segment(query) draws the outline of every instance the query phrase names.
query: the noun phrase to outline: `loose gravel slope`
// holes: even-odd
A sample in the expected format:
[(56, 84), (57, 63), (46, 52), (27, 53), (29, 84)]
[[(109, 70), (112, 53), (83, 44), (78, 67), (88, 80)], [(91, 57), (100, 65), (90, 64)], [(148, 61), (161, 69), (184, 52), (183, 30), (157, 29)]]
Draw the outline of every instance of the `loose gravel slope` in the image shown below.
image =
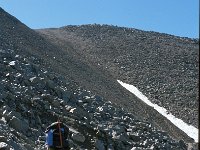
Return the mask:
[(174, 36), (170, 35), (153, 32), (149, 32), (128, 28), (104, 25), (94, 25), (68, 26), (56, 29), (51, 29), (37, 30), (54, 43), (63, 47), (66, 45), (70, 44), (74, 49), (73, 53), (81, 56), (82, 60), (87, 62), (87, 64), (91, 64), (100, 68), (110, 73), (116, 80), (118, 79), (135, 86), (147, 96), (152, 102), (164, 107), (172, 114), (188, 123), (193, 125), (198, 128), (198, 109), (199, 103), (198, 88), (199, 66), (199, 40)]

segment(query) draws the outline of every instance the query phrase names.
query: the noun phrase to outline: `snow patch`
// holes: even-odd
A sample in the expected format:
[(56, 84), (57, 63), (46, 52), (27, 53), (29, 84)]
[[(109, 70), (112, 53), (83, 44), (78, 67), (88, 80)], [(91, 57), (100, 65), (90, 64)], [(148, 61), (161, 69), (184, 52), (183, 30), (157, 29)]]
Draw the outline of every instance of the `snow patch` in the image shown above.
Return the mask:
[(168, 112), (165, 108), (161, 107), (156, 104), (154, 104), (150, 101), (149, 101), (147, 97), (140, 92), (135, 86), (128, 84), (121, 82), (123, 81), (117, 80), (118, 82), (119, 83), (128, 90), (135, 95), (140, 99), (150, 106), (152, 107), (168, 119), (175, 125), (184, 132), (190, 137), (194, 139), (196, 143), (197, 141), (198, 143), (198, 129), (194, 127), (191, 125), (189, 125), (181, 120), (181, 119), (176, 118), (176, 117), (169, 113)]

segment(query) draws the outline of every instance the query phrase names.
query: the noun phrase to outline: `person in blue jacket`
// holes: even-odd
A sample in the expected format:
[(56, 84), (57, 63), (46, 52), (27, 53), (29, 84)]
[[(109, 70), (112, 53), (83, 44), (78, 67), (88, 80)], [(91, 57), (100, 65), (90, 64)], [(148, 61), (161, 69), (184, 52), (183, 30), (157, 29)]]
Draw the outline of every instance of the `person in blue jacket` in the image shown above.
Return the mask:
[(46, 134), (46, 140), (47, 150), (69, 150), (70, 148), (69, 149), (69, 144), (67, 139), (68, 139), (69, 132), (69, 128), (63, 123), (59, 121), (52, 123), (51, 125), (47, 127), (45, 132)]

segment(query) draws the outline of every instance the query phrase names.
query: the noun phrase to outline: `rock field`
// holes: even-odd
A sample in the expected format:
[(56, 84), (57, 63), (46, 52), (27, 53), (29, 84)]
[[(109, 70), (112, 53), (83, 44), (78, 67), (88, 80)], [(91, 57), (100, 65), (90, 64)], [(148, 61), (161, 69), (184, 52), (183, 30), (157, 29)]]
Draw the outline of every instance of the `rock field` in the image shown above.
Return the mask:
[(0, 148), (19, 150), (31, 150), (36, 149), (40, 150), (44, 149), (44, 135), (45, 128), (59, 117), (63, 118), (65, 122), (70, 128), (70, 134), (69, 138), (71, 149), (97, 149), (101, 150), (106, 149), (114, 150), (129, 149), (175, 149), (186, 149), (187, 145), (181, 139), (180, 141), (174, 140), (165, 132), (156, 130), (150, 123), (138, 120), (130, 113), (125, 112), (122, 108), (115, 107), (110, 101), (104, 101), (102, 97), (93, 94), (89, 91), (77, 86), (71, 81), (66, 80), (61, 76), (55, 73), (40, 67), (40, 60), (32, 57), (28, 58), (17, 54), (12, 50), (6, 50), (0, 49), (0, 81), (1, 79), (0, 86), (1, 91), (0, 96), (0, 110), (1, 114), (0, 127)]

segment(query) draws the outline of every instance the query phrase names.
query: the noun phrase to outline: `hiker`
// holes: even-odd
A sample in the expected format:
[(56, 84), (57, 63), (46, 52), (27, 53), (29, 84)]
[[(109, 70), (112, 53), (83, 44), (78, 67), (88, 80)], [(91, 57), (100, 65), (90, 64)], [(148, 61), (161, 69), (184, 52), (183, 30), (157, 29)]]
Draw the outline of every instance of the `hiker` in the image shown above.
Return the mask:
[(47, 150), (69, 150), (70, 148), (69, 149), (69, 144), (67, 140), (69, 132), (69, 128), (61, 122), (59, 121), (52, 123), (51, 125), (47, 127), (45, 133), (46, 131), (46, 140)]

